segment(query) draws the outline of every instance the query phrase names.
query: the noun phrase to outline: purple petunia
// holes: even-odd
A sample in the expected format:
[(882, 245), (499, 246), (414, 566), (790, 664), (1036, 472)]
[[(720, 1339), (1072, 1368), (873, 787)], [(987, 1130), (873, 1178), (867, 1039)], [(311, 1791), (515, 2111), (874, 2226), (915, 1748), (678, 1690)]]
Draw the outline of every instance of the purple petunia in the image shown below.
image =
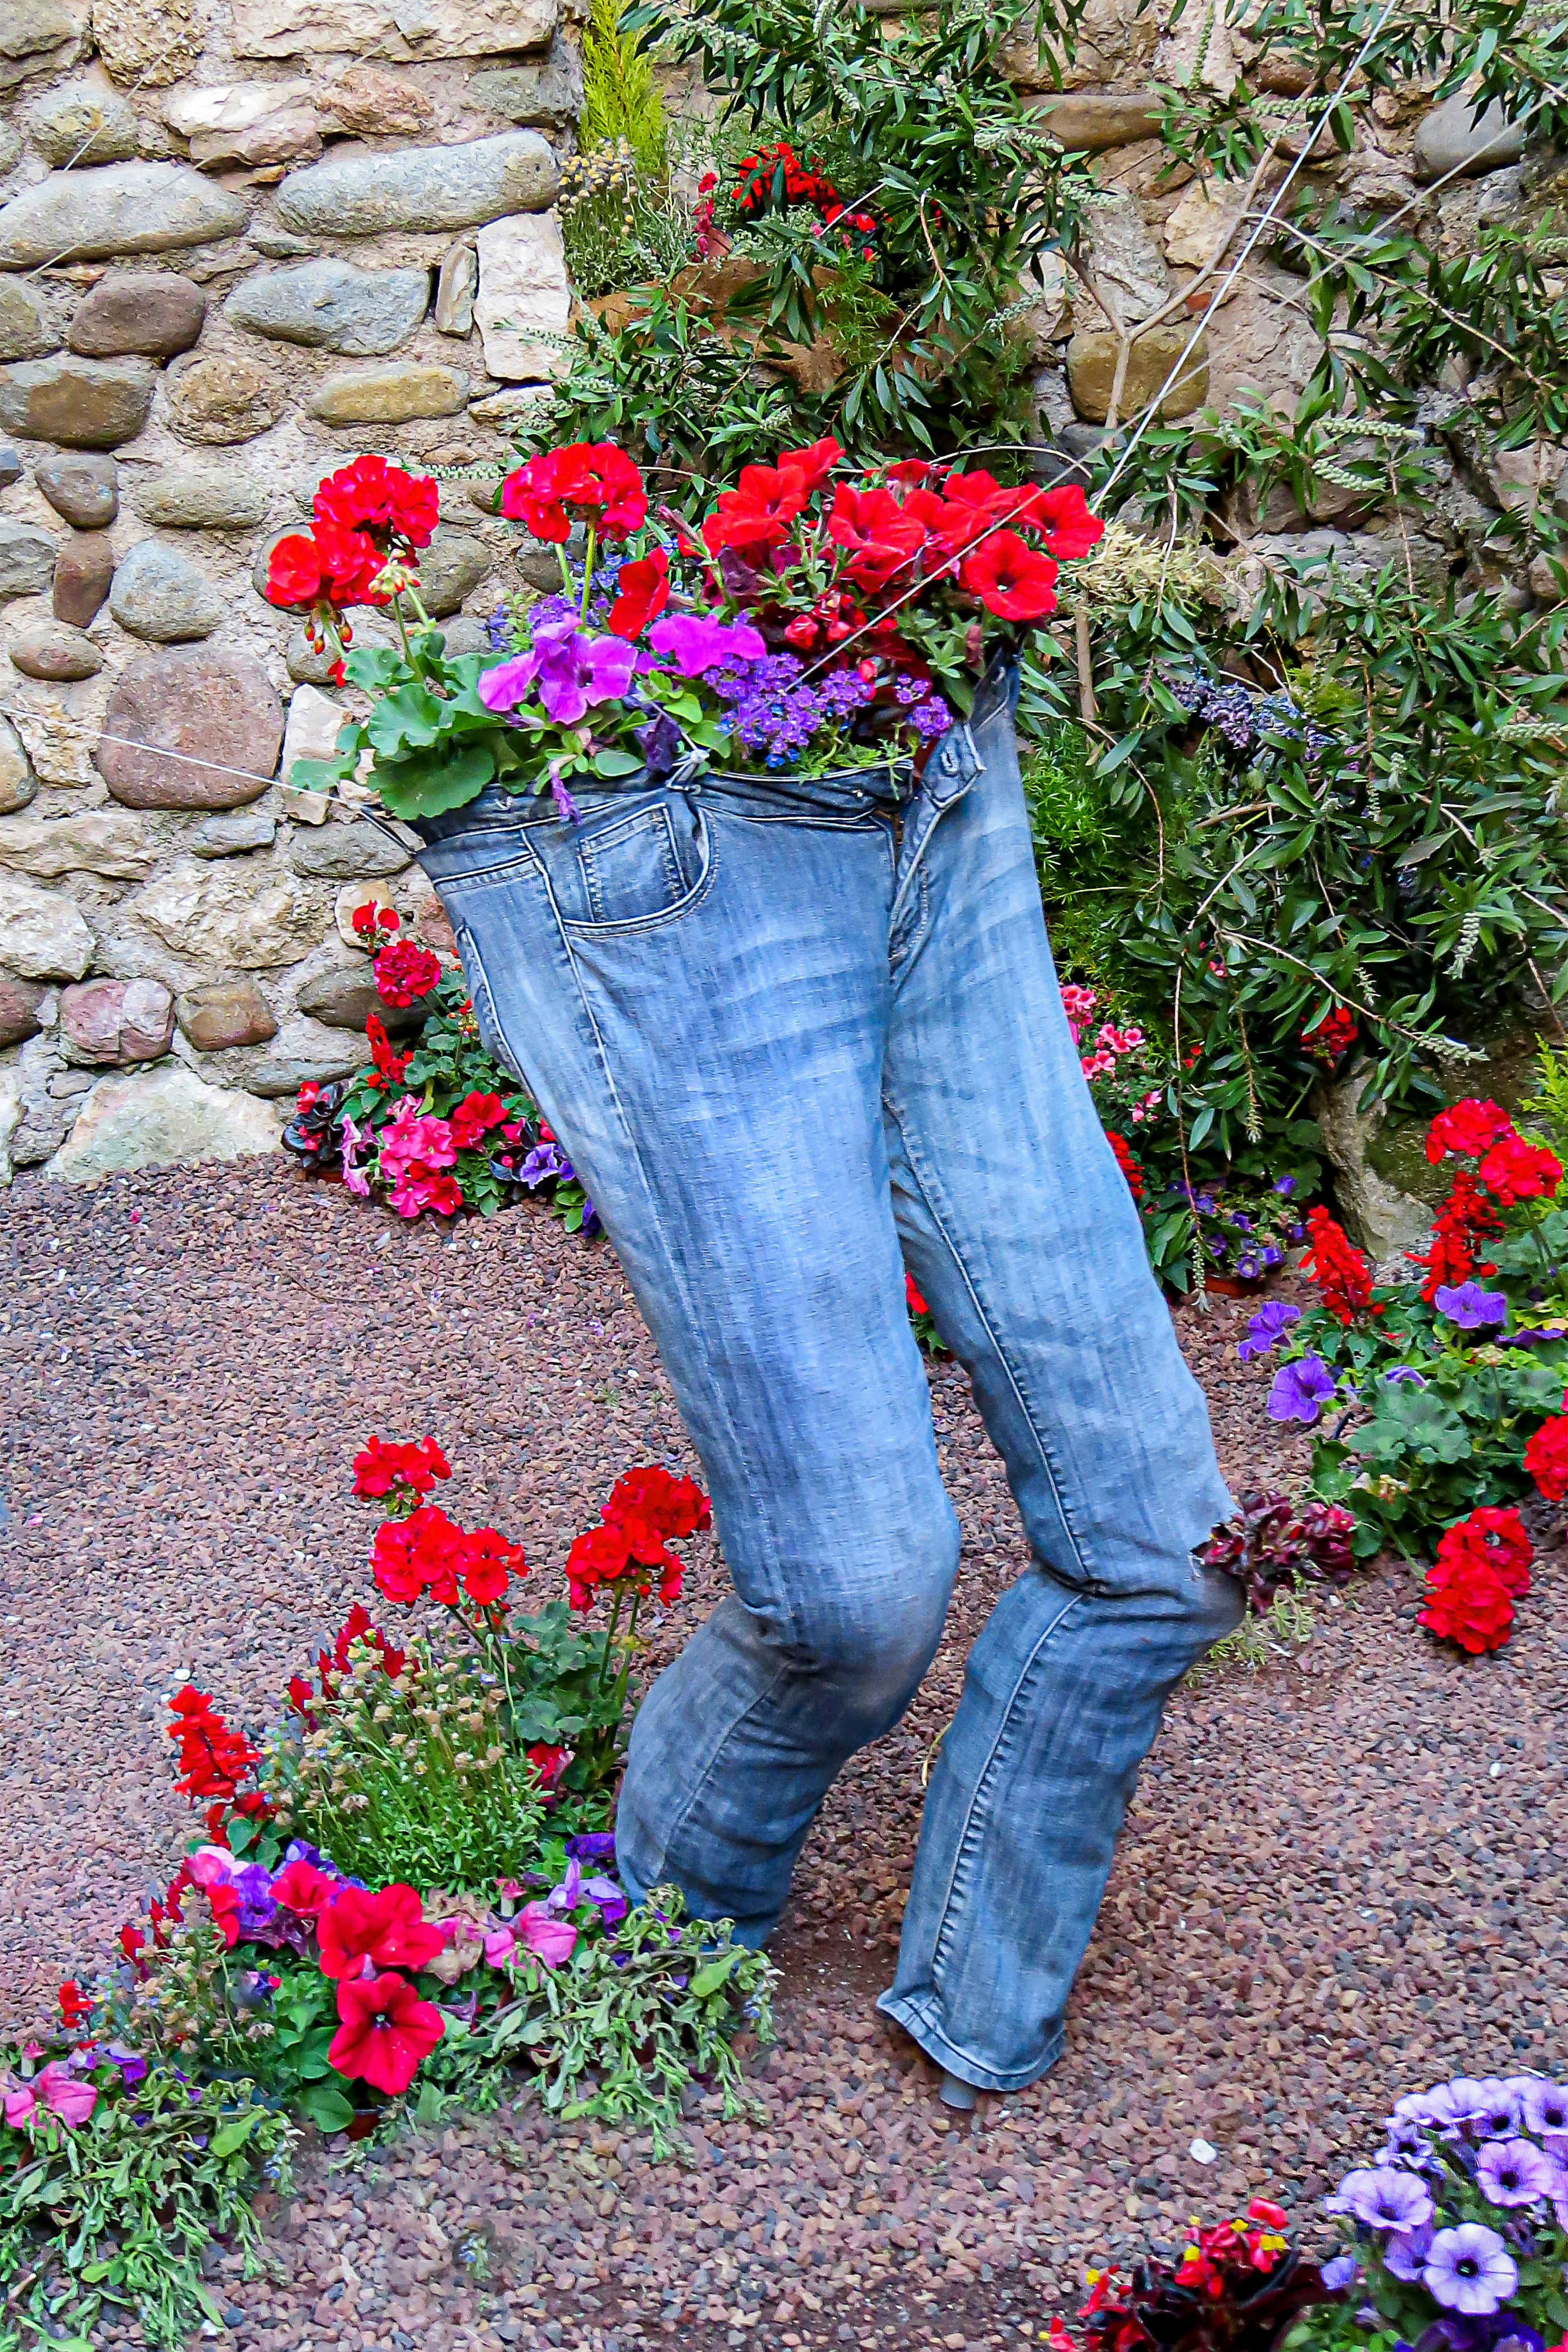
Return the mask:
[(546, 716), (557, 725), (572, 725), (581, 719), (594, 703), (623, 698), (631, 685), (638, 657), (635, 648), (617, 637), (593, 638), (568, 621), (535, 629), (531, 650), (483, 672), (479, 682), (479, 697), (488, 709), (500, 714), (516, 709), (534, 690)]
[(1552, 2083), (1520, 2077), (1515, 2084), (1521, 2098), (1523, 2123), (1530, 2131), (1544, 2137), (1568, 2136), (1568, 2088)]
[(1507, 1320), (1508, 1301), (1504, 1293), (1489, 1291), (1473, 1280), (1457, 1286), (1440, 1286), (1433, 1292), (1433, 1302), (1439, 1312), (1463, 1329), (1470, 1330), (1501, 1325)]
[(689, 677), (704, 675), (726, 664), (758, 661), (766, 655), (766, 643), (755, 626), (742, 623), (724, 624), (707, 614), (669, 614), (659, 619), (648, 632), (648, 643), (655, 652), (669, 656), (681, 675)]
[(1415, 2283), (1422, 2277), (1434, 2236), (1433, 2224), (1428, 2221), (1411, 2230), (1390, 2231), (1383, 2250), (1384, 2266), (1395, 2276), (1407, 2283)]
[(1503, 2206), (1531, 2204), (1550, 2193), (1555, 2185), (1557, 2168), (1531, 2141), (1520, 2137), (1487, 2140), (1477, 2153), (1477, 2185), (1490, 2203)]
[(1322, 2264), (1321, 2274), (1324, 2286), (1336, 2293), (1351, 2284), (1360, 2275), (1360, 2266), (1353, 2255), (1346, 2252), (1336, 2256)]
[(1323, 1360), (1313, 1353), (1279, 1368), (1271, 1388), (1267, 1408), (1270, 1418), (1279, 1423), (1295, 1419), (1309, 1424), (1318, 1421), (1322, 1405), (1334, 1397), (1336, 1381)]
[(1470, 2127), (1487, 2138), (1506, 2138), (1517, 2132), (1521, 2121), (1521, 2105), (1519, 2088), (1514, 2083), (1501, 2078), (1484, 2078), (1471, 2085), (1474, 2102)]
[(1238, 1344), (1237, 1354), (1245, 1361), (1270, 1351), (1285, 1330), (1294, 1321), (1300, 1319), (1300, 1308), (1282, 1302), (1271, 1301), (1259, 1307), (1251, 1317), (1246, 1335)]
[(1325, 2210), (1349, 2213), (1372, 2228), (1398, 2231), (1413, 2230), (1430, 2219), (1434, 2210), (1432, 2196), (1421, 2181), (1409, 2172), (1390, 2167), (1354, 2169), (1344, 2177), (1335, 2196), (1325, 2200)]
[(1447, 2309), (1475, 2315), (1489, 2315), (1514, 2294), (1519, 2283), (1519, 2268), (1500, 2234), (1479, 2223), (1468, 2222), (1436, 2232), (1421, 2276), (1435, 2299)]

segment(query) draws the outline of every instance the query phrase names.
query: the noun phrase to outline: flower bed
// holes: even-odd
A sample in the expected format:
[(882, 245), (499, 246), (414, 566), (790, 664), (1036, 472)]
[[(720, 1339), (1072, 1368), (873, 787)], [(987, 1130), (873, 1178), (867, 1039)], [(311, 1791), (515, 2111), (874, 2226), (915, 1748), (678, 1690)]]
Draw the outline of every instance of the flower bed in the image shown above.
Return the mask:
[(615, 1876), (612, 1819), (642, 1609), (679, 1599), (684, 1566), (673, 1545), (709, 1526), (708, 1501), (692, 1482), (655, 1465), (626, 1473), (565, 1561), (565, 1592), (527, 1615), (516, 1605), (530, 1563), (497, 1528), (464, 1529), (430, 1498), (451, 1472), (437, 1444), (372, 1440), (355, 1459), (355, 1492), (383, 1508), (369, 1562), (382, 1601), (426, 1615), (396, 1643), (357, 1603), (312, 1670), (291, 1677), (281, 1717), (258, 1738), (229, 1726), (209, 1695), (186, 1685), (170, 1700), (180, 1790), (200, 1812), (201, 1833), (144, 1916), (121, 1928), (119, 1963), (89, 1988), (61, 1987), (61, 2034), (4, 2055), (0, 2176), (0, 2279), (37, 2283), (37, 2311), (91, 2316), (100, 2300), (134, 2308), (152, 2341), (172, 2345), (212, 2309), (196, 2262), (213, 2231), (253, 2234), (243, 2194), (258, 2163), (282, 2175), (299, 2118), (357, 2137), (392, 2126), (406, 2102), (426, 2120), (454, 2098), (491, 2105), (521, 2069), (553, 2114), (636, 2122), (666, 2146), (692, 2077), (721, 2089), (727, 2114), (742, 2102), (736, 2033), (770, 2033), (771, 1963), (731, 1941), (728, 1923), (689, 1921), (669, 1888), (634, 1905)]
[(1564, 1167), (1544, 1142), (1521, 1131), (1497, 1104), (1469, 1098), (1441, 1113), (1429, 1126), (1426, 1151), (1433, 1165), (1453, 1163), (1453, 1181), (1428, 1249), (1409, 1277), (1378, 1285), (1368, 1262), (1321, 1208), (1308, 1213), (1309, 1266), (1321, 1303), (1305, 1312), (1279, 1301), (1259, 1308), (1239, 1349), (1244, 1358), (1280, 1352), (1268, 1407), (1273, 1418), (1313, 1428), (1313, 1495), (1354, 1514), (1353, 1549), (1365, 1559), (1390, 1542), (1407, 1556), (1430, 1558), (1423, 1624), (1473, 1653), (1497, 1648), (1509, 1635), (1515, 1599), (1528, 1591), (1532, 1546), (1517, 1505), (1531, 1492), (1554, 1502), (1568, 1495), (1568, 1415), (1563, 1408), (1568, 1369), (1568, 1211), (1560, 1205)]

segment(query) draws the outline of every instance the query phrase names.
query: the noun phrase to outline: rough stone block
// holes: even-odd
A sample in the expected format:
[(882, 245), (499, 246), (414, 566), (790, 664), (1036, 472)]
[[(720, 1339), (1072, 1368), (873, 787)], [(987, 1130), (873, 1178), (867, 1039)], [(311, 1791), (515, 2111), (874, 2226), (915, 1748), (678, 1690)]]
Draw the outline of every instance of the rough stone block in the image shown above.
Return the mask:
[(16, 816), (0, 820), (0, 863), (40, 878), (54, 879), (77, 870), (115, 878), (142, 879), (152, 870), (158, 855), (142, 819), (116, 808), (98, 808), (64, 817), (39, 819)]
[(26, 268), (54, 262), (62, 252), (79, 261), (187, 248), (241, 233), (248, 216), (243, 201), (184, 163), (139, 162), (108, 165), (99, 170), (54, 173), (0, 208), (0, 268)]
[(12, 814), (26, 807), (37, 794), (37, 782), (20, 739), (9, 719), (0, 716), (0, 816)]
[(72, 352), (102, 358), (134, 353), (167, 359), (192, 348), (200, 338), (208, 301), (204, 289), (192, 278), (174, 273), (130, 272), (108, 274), (92, 289), (73, 317), (67, 340)]
[(113, 549), (107, 531), (80, 532), (60, 548), (55, 568), (51, 604), (56, 619), (77, 628), (85, 628), (100, 608), (110, 591), (115, 570)]
[(397, 0), (234, 0), (233, 40), (236, 56), (258, 58), (332, 54), (394, 60), (505, 55), (545, 47), (555, 29), (559, 0), (424, 0), (417, 9), (397, 5)]
[(105, 1078), (93, 1087), (68, 1138), (47, 1163), (45, 1173), (68, 1182), (90, 1185), (133, 1168), (224, 1160), (276, 1150), (283, 1121), (279, 1111), (248, 1093), (208, 1086), (184, 1069), (170, 1067), (131, 1077)]
[(353, 356), (374, 356), (390, 352), (411, 335), (423, 320), (429, 302), (429, 280), (426, 269), (364, 269), (342, 260), (321, 259), (258, 274), (245, 279), (225, 304), (225, 315), (232, 324), (277, 340)]
[[(35, 624), (18, 633), (10, 646), (10, 662), (22, 674), (47, 682), (62, 683), (79, 681), (96, 674), (102, 667), (102, 656), (89, 637), (65, 622), (50, 620)], [(55, 779), (68, 782), (84, 781), (75, 776)]]
[(34, 480), (42, 495), (74, 528), (84, 530), (100, 530), (114, 520), (118, 510), (118, 466), (111, 456), (79, 455), (41, 459), (34, 469)]
[(176, 1002), (176, 1016), (182, 1034), (198, 1052), (209, 1053), (265, 1043), (279, 1033), (277, 1021), (257, 986), (245, 980), (203, 984), (181, 994)]
[(289, 864), (300, 874), (339, 881), (390, 877), (404, 870), (412, 862), (413, 853), (378, 826), (362, 820), (298, 834), (291, 838), (289, 848)]
[(298, 995), (298, 1010), (327, 1026), (364, 1034), (367, 1018), (374, 1013), (382, 1019), (390, 1036), (412, 1035), (424, 1024), (425, 1007), (417, 1003), (403, 1008), (387, 1005), (381, 998), (369, 968), (363, 961), (354, 966), (333, 970), (309, 982)]
[(265, 521), (269, 503), (266, 487), (256, 476), (237, 467), (191, 467), (156, 474), (139, 483), (129, 500), (135, 514), (153, 527), (231, 531), (252, 529)]
[(245, 353), (195, 354), (169, 375), (168, 413), (170, 426), (184, 439), (212, 445), (232, 445), (248, 440), (274, 425), (289, 404), (287, 389), (267, 368)]
[(217, 859), (269, 848), (277, 836), (276, 819), (257, 810), (245, 810), (233, 813), (214, 814), (205, 819), (186, 844), (192, 855), (205, 859)]
[(79, 81), (52, 89), (30, 108), (26, 122), (30, 137), (49, 166), (81, 168), (132, 160), (138, 152), (138, 122), (131, 104), (110, 89), (95, 87), (90, 81)]
[(93, 951), (93, 935), (75, 902), (61, 893), (44, 890), (16, 875), (0, 871), (0, 966), (25, 979), (77, 980), (85, 973)]
[(66, 1037), (78, 1054), (91, 1061), (112, 1065), (157, 1059), (167, 1050), (174, 1029), (174, 1000), (171, 992), (156, 980), (145, 978), (128, 980), (103, 978), (65, 988), (60, 996), (59, 1019)]
[(225, 616), (225, 600), (205, 572), (179, 549), (151, 540), (139, 542), (128, 554), (115, 574), (110, 603), (114, 620), (131, 635), (164, 644), (189, 642), (208, 636)]
[(458, 414), (466, 404), (468, 386), (468, 373), (439, 365), (411, 362), (338, 374), (327, 378), (305, 404), (310, 415), (329, 425), (395, 424)]
[(544, 381), (564, 372), (571, 361), (565, 343), (573, 300), (559, 219), (551, 212), (510, 216), (486, 226), (478, 234), (479, 285), (472, 313), (481, 333), (487, 373), (501, 381)]
[(44, 1024), (40, 1013), (49, 992), (46, 985), (0, 971), (0, 1048), (20, 1044), (41, 1033)]
[[(1161, 402), (1160, 415), (1166, 419), (1177, 418), (1201, 406), (1207, 395), (1207, 344), (1201, 335), (1191, 352), (1183, 358), (1192, 331), (1188, 322), (1175, 321), (1149, 330), (1132, 342), (1118, 411), (1121, 422), (1141, 414), (1155, 398), (1179, 360), (1182, 371)], [(1105, 422), (1118, 362), (1119, 341), (1113, 333), (1086, 331), (1074, 334), (1068, 344), (1067, 361), (1069, 388), (1077, 415), (1092, 422)]]
[(76, 449), (110, 449), (133, 438), (142, 429), (151, 408), (155, 381), (152, 369), (141, 361), (101, 362), (74, 354), (21, 362), (0, 372), (0, 425), (24, 437), (47, 440)]
[(320, 943), (326, 924), (316, 897), (291, 876), (282, 875), (258, 887), (254, 875), (226, 866), (184, 860), (155, 878), (130, 904), (128, 910), (177, 954), (198, 963), (247, 971), (271, 968), (297, 961)]
[(0, 516), (0, 601), (48, 593), (56, 564), (56, 545), (47, 534), (32, 527)]
[(50, 327), (43, 306), (30, 285), (13, 279), (0, 280), (0, 361), (16, 361), (47, 353), (58, 347), (59, 339)]
[(150, 653), (132, 663), (118, 680), (105, 714), (104, 737), (94, 757), (113, 798), (129, 806), (223, 810), (258, 799), (272, 777), (284, 729), (281, 706), (258, 662), (236, 651)]
[(278, 212), (285, 226), (300, 233), (353, 238), (400, 230), (443, 232), (474, 226), (512, 213), (544, 209), (553, 199), (559, 181), (554, 158), (547, 142), (535, 132), (521, 130), (479, 142), (390, 152), (339, 154), (287, 177), (278, 194)]

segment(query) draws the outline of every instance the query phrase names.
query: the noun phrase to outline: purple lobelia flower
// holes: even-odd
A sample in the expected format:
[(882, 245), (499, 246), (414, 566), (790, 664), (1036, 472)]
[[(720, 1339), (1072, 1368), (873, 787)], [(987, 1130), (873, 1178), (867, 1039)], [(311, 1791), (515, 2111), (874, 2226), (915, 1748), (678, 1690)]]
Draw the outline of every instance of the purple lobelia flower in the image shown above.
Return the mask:
[(1244, 1361), (1269, 1352), (1290, 1324), (1300, 1318), (1300, 1308), (1282, 1302), (1271, 1301), (1259, 1307), (1250, 1318), (1246, 1336), (1238, 1344), (1237, 1354)]
[(1501, 2236), (1479, 2223), (1468, 2222), (1436, 2232), (1421, 2275), (1428, 2290), (1444, 2309), (1479, 2315), (1490, 2315), (1513, 2294), (1519, 2283), (1519, 2270)]
[(1334, 1397), (1336, 1383), (1324, 1360), (1314, 1353), (1282, 1366), (1274, 1378), (1267, 1407), (1269, 1417), (1277, 1422), (1294, 1420), (1311, 1424), (1319, 1419), (1322, 1405)]
[(1407, 2283), (1414, 2283), (1421, 2279), (1434, 2235), (1433, 2224), (1427, 2221), (1410, 2230), (1390, 2231), (1383, 2249), (1383, 2258), (1386, 2268), (1395, 2276)]
[[(1543, 2137), (1568, 2136), (1568, 2088), (1553, 2083), (1525, 2077), (1516, 2079), (1510, 2085), (1520, 2095), (1523, 2125), (1531, 2131)], [(1567, 2147), (1561, 2153), (1568, 2155)]]
[(593, 638), (568, 621), (536, 629), (531, 650), (483, 673), (479, 681), (479, 697), (487, 709), (498, 713), (514, 710), (534, 690), (547, 717), (555, 724), (571, 725), (582, 718), (592, 704), (624, 698), (635, 674), (638, 656), (633, 646), (615, 636)]
[(1349, 2286), (1360, 2275), (1360, 2265), (1352, 2254), (1346, 2252), (1336, 2256), (1322, 2264), (1321, 2274), (1324, 2286), (1336, 2293)]
[(710, 615), (670, 614), (660, 618), (649, 631), (647, 642), (654, 651), (669, 656), (681, 675), (690, 677), (704, 675), (726, 663), (749, 662), (763, 658), (767, 650), (764, 639), (753, 626), (743, 623), (724, 624)]
[(1440, 1286), (1433, 1292), (1433, 1302), (1439, 1312), (1463, 1329), (1470, 1330), (1501, 1325), (1507, 1320), (1508, 1300), (1504, 1293), (1489, 1291), (1473, 1280), (1456, 1286)]
[(1477, 2185), (1490, 2204), (1505, 2206), (1531, 2204), (1552, 2192), (1556, 2182), (1557, 2167), (1531, 2140), (1517, 2137), (1487, 2140), (1477, 2154)]
[(1391, 2167), (1352, 2169), (1342, 2180), (1336, 2194), (1324, 2201), (1326, 2211), (1349, 2213), (1370, 2227), (1395, 2231), (1411, 2230), (1430, 2219), (1434, 2210), (1431, 2193), (1412, 2173)]

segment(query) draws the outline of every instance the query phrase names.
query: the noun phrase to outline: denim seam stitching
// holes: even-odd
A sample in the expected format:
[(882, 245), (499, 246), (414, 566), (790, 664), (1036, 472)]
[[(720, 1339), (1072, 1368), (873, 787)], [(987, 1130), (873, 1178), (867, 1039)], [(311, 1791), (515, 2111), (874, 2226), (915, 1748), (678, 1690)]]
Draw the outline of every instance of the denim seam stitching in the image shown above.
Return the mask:
[[(649, 1211), (652, 1231), (658, 1235), (663, 1258), (677, 1281), (689, 1328), (700, 1328), (690, 1290), (678, 1256), (666, 1241), (656, 1193), (636, 1129), (628, 1117), (615, 1079), (605, 1041), (584, 989), (573, 942), (542, 860), (530, 852), (552, 916), (581, 1010), (594, 1041), (595, 1050), (620, 1128), (628, 1146)], [(742, 1463), (746, 1455), (727, 1402), (717, 1384), (713, 1389), (714, 1406), (725, 1423), (735, 1460)], [(771, 1579), (775, 1594), (782, 1594), (783, 1587), (776, 1535), (770, 1520), (767, 1529)], [(717, 866), (716, 855), (710, 854), (710, 875)], [(498, 1021), (498, 1035), (505, 1035)]]
[(908, 1128), (898, 1107), (884, 1086), (882, 1097), (884, 1109), (898, 1129), (913, 1179), (932, 1221), (952, 1258), (1034, 1442), (1080, 1572), (1092, 1588), (1099, 1583), (1073, 1521), (1060, 1473), (1047, 1438), (1026, 1400), (1002, 1339), (980, 1297), (967, 1265), (934, 1200)]
[(600, 891), (599, 853), (635, 839), (649, 813), (654, 820), (648, 830), (663, 835), (655, 845), (667, 889), (671, 895), (668, 913), (689, 895), (679, 866), (668, 805), (658, 803), (650, 813), (638, 812), (635, 817), (626, 817), (578, 842), (578, 861), (584, 876), (584, 892), (595, 922), (602, 927), (613, 927), (616, 919), (605, 916)]
[[(975, 2086), (1004, 2096), (1028, 2086), (1058, 2061), (1065, 2042), (1065, 2026), (1058, 2026), (1039, 2063), (1022, 2068), (1002, 2070), (991, 2066), (981, 2055), (953, 2039), (944, 2029), (934, 1999), (890, 1992), (880, 1997), (876, 2005), (881, 2012), (895, 2019), (919, 2041), (910, 2019), (946, 2053), (950, 2053), (970, 2071), (965, 2079), (983, 2075), (998, 2079), (977, 2082)], [(928, 2049), (927, 2056), (937, 2054)]]
[[(584, 944), (615, 937), (634, 938), (647, 936), (686, 916), (702, 903), (710, 891), (716, 875), (717, 860), (715, 836), (705, 811), (698, 811), (703, 832), (705, 864), (697, 882), (670, 906), (655, 914), (613, 922), (581, 921), (563, 916), (545, 877), (553, 912), (564, 937), (569, 940), (574, 936)], [(542, 872), (543, 861), (535, 859)]]
[(766, 1691), (758, 1692), (725, 1727), (722, 1736), (715, 1743), (710, 1761), (669, 1828), (661, 1848), (661, 1870), (668, 1864), (669, 1853), (718, 1771), (726, 1748), (740, 1728), (764, 1703), (773, 1700), (788, 1678), (788, 1669), (780, 1665)]
[(984, 1804), (988, 1782), (1005, 1748), (1010, 1749), (1015, 1727), (1015, 1717), (1025, 1685), (1032, 1675), (1042, 1652), (1086, 1594), (1070, 1596), (1039, 1636), (1019, 1671), (965, 1813), (963, 1831), (957, 1842), (932, 1949), (931, 1971), (933, 1985), (940, 1995), (941, 1975), (950, 1940), (950, 1923), (956, 1908), (968, 1897), (968, 1883), (958, 1884), (977, 1841), (976, 1815)]

